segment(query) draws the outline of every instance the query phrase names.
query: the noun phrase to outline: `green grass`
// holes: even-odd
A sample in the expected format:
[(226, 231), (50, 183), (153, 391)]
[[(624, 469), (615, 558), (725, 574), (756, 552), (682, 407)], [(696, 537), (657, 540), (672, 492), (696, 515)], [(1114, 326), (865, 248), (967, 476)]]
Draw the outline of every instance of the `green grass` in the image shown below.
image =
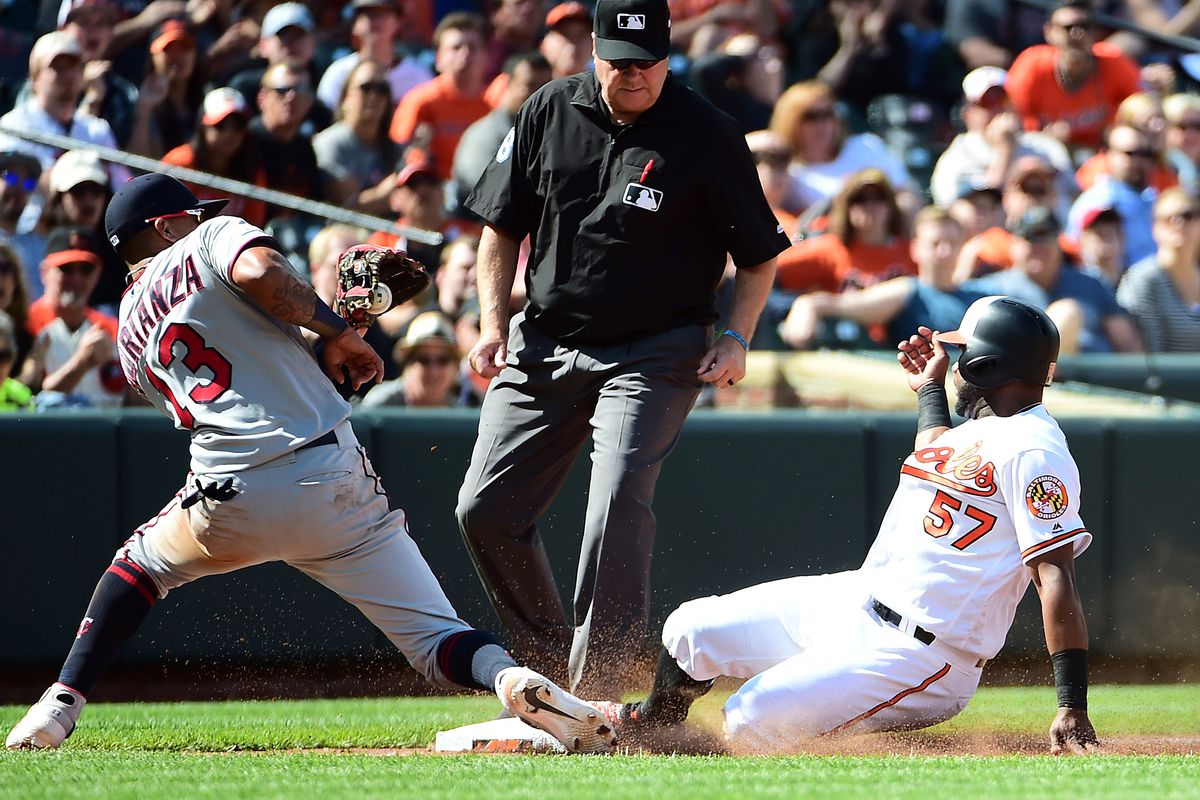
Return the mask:
[[(144, 800), (163, 798), (462, 798), (662, 798), (672, 800), (744, 797), (926, 799), (964, 795), (1011, 800), (1073, 796), (1098, 798), (1196, 798), (1200, 793), (1200, 758), (1193, 756), (1102, 756), (1093, 758), (835, 755), (770, 758), (658, 756), (580, 757), (544, 756), (405, 756), (280, 752), (308, 748), (410, 748), (427, 746), (437, 730), (494, 717), (499, 706), (492, 697), (472, 697), (159, 704), (99, 704), (89, 707), (78, 731), (62, 751), (45, 753), (0, 753), (0, 798), (126, 798)], [(1092, 718), (1103, 737), (1146, 735), (1200, 736), (1200, 686), (1135, 687), (1102, 685), (1091, 692)], [(1042, 737), (1053, 714), (1053, 691), (1048, 688), (982, 689), (962, 716), (935, 728), (928, 735), (1004, 733)], [(705, 699), (696, 711), (701, 723), (712, 726), (719, 718), (720, 697)], [(0, 727), (7, 729), (25, 708), (0, 706)]]

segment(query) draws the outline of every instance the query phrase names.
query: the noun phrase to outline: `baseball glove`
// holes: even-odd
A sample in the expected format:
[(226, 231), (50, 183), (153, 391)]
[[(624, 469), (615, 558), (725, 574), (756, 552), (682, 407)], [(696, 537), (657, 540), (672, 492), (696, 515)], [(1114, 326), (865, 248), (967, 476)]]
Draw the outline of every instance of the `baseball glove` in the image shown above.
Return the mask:
[(365, 244), (352, 247), (341, 254), (338, 261), (338, 283), (334, 309), (352, 326), (358, 329), (369, 327), (381, 314), (417, 295), (429, 285), (430, 276), (425, 267), (402, 250)]

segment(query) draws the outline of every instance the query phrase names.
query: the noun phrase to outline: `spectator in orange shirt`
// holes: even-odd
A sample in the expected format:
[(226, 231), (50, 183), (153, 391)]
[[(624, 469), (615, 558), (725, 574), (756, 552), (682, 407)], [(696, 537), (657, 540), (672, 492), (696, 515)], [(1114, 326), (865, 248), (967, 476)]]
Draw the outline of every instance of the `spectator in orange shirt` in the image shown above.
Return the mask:
[[(1113, 127), (1122, 126), (1132, 127), (1144, 133), (1151, 141), (1155, 150), (1161, 154), (1159, 162), (1150, 174), (1149, 185), (1160, 192), (1179, 183), (1178, 178), (1174, 170), (1167, 164), (1165, 155), (1167, 120), (1164, 114), (1162, 99), (1159, 95), (1148, 92), (1137, 92), (1124, 100), (1117, 109)], [(1075, 177), (1080, 189), (1087, 190), (1094, 184), (1099, 176), (1112, 174), (1106, 150), (1093, 156), (1083, 163), (1076, 172)]]
[(1044, 29), (1047, 44), (1030, 47), (1018, 56), (1009, 71), (1006, 87), (1028, 130), (1044, 130), (1072, 147), (1099, 148), (1104, 130), (1112, 123), (1119, 103), (1141, 88), (1137, 64), (1112, 46), (1095, 42), (1095, 24), (1091, 7), (1087, 0), (1063, 0), (1052, 13)]
[(456, 12), (446, 16), (435, 30), (436, 67), (439, 73), (436, 78), (413, 89), (402, 99), (392, 118), (390, 136), (397, 143), (424, 151), (432, 161), (439, 176), (444, 180), (450, 176), (454, 152), (463, 133), (469, 125), (492, 110), (483, 98), (485, 61), (483, 20), (476, 14)]
[(859, 288), (902, 275), (916, 275), (916, 266), (910, 254), (910, 244), (906, 232), (906, 218), (896, 201), (895, 193), (883, 172), (872, 168), (851, 176), (834, 201), (829, 216), (829, 233), (793, 245), (779, 256), (776, 283), (779, 289), (794, 292), (822, 291), (838, 292), (848, 288)]
[[(266, 178), (261, 162), (248, 138), (249, 109), (245, 98), (235, 90), (224, 87), (213, 90), (206, 95), (201, 112), (201, 124), (192, 141), (170, 150), (162, 159), (163, 163), (186, 167), (266, 187)], [(222, 213), (241, 217), (251, 224), (261, 227), (266, 223), (266, 206), (264, 202), (238, 196), (193, 184), (186, 184), (200, 200), (229, 199)]]

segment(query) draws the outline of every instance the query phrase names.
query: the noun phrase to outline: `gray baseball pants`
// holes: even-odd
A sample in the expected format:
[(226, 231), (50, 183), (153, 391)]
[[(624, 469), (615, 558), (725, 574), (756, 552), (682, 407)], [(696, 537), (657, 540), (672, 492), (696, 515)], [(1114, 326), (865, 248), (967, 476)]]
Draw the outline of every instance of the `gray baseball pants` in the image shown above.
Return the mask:
[[(510, 327), (507, 367), (492, 381), (481, 409), (478, 439), (458, 499), (457, 515), (461, 531), (491, 601), (511, 637), (514, 654), (557, 680), (565, 662), (571, 691), (619, 697), (629, 662), (637, 653), (646, 632), (655, 519), (651, 505), (662, 464), (671, 451), (702, 386), (695, 372), (711, 344), (712, 328), (696, 324), (616, 345), (570, 347), (538, 331), (521, 313), (515, 316)], [(593, 440), (591, 479), (574, 595), (573, 617), (568, 620), (536, 522), (555, 498), (590, 432)]]

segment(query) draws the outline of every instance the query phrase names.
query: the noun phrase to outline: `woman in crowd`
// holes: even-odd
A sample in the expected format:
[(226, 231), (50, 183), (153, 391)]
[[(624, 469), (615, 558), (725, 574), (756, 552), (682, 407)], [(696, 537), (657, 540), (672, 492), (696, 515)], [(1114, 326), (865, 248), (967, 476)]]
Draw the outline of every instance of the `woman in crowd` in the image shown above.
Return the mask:
[[(186, 167), (266, 187), (266, 176), (252, 141), (247, 135), (249, 112), (245, 98), (235, 90), (223, 87), (211, 91), (205, 96), (199, 128), (190, 142), (179, 146), (168, 152), (162, 159), (164, 163)], [(222, 213), (241, 217), (252, 224), (261, 227), (266, 223), (266, 206), (264, 202), (241, 197), (190, 183), (189, 187), (200, 200), (228, 198), (229, 202)]]
[(420, 314), (413, 319), (404, 338), (396, 347), (395, 360), (401, 365), (401, 374), (399, 378), (381, 383), (370, 391), (362, 401), (362, 407), (448, 407), (465, 404), (478, 405), (478, 398), (471, 397), (464, 403), (459, 391), (461, 353), (458, 348), (453, 321), (440, 311), (428, 311)]
[(343, 89), (336, 123), (313, 136), (313, 146), (320, 168), (332, 179), (326, 193), (331, 201), (370, 213), (383, 214), (389, 212), (389, 197), (396, 184), (395, 168), (399, 158), (399, 150), (387, 134), (393, 109), (386, 69), (377, 63), (369, 60), (360, 62), (350, 74)]
[(1166, 98), (1163, 103), (1164, 116), (1167, 122), (1166, 141), (1168, 162), (1177, 174), (1179, 183), (1194, 194), (1200, 191), (1200, 95), (1190, 94), (1175, 94)]
[(1117, 301), (1135, 318), (1147, 352), (1200, 352), (1200, 204), (1179, 186), (1163, 191), (1154, 208), (1153, 235), (1157, 248), (1156, 253), (1135, 264), (1126, 273), (1117, 290)]
[[(1159, 155), (1158, 161), (1149, 178), (1149, 185), (1160, 192), (1178, 183), (1177, 175), (1165, 157), (1167, 125), (1162, 98), (1154, 92), (1139, 92), (1129, 96), (1118, 106), (1112, 127), (1128, 125), (1146, 134), (1152, 143), (1154, 149)], [(1106, 153), (1100, 152), (1085, 161), (1076, 172), (1075, 179), (1081, 190), (1087, 190), (1095, 183), (1098, 177), (1109, 174)]]
[(198, 112), (203, 98), (204, 73), (198, 66), (196, 39), (182, 20), (167, 20), (151, 43), (146, 75), (139, 89), (132, 134), (128, 144), (129, 151), (154, 158), (160, 158), (169, 151), (188, 142), (196, 129)]
[(30, 302), (24, 276), (25, 271), (16, 250), (7, 242), (0, 241), (0, 313), (6, 314), (14, 326), (14, 349), (13, 362), (9, 365), (12, 371), (18, 374), (22, 363), (32, 344), (32, 337), (27, 330), (28, 312)]
[(789, 87), (776, 102), (769, 128), (791, 146), (792, 160), (789, 168), (793, 181), (789, 204), (793, 212), (799, 212), (832, 199), (840, 191), (847, 176), (870, 167), (881, 170), (895, 191), (900, 205), (908, 212), (914, 212), (921, 204), (915, 193), (916, 186), (903, 164), (888, 149), (880, 138), (872, 134), (847, 135), (837, 109), (835, 96), (829, 86), (819, 81), (806, 81)]
[[(65, 153), (56, 161), (49, 174), (49, 196), (36, 229), (44, 235), (58, 226), (81, 226), (93, 231), (101, 241), (107, 238), (104, 226), (104, 213), (113, 194), (108, 172), (94, 152), (86, 150), (73, 150)], [(106, 252), (100, 278), (89, 300), (89, 305), (111, 316), (117, 316), (120, 300), (125, 288), (128, 270), (123, 260), (110, 248), (105, 248)]]

